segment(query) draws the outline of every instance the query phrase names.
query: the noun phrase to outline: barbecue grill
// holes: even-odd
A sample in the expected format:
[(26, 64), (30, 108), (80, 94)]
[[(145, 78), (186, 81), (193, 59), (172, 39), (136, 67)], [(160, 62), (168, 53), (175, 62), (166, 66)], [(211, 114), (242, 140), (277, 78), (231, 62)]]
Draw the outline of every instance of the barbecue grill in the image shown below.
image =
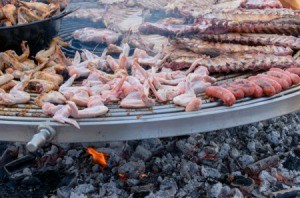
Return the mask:
[[(129, 140), (166, 137), (171, 136), (176, 136), (222, 129), (255, 122), (290, 113), (300, 109), (300, 86), (295, 86), (272, 97), (255, 99), (245, 98), (238, 101), (233, 107), (226, 107), (221, 102), (204, 99), (201, 111), (191, 112), (185, 112), (184, 108), (176, 106), (172, 104), (158, 104), (152, 108), (136, 109), (122, 109), (116, 104), (108, 105), (109, 111), (105, 116), (95, 118), (83, 119), (78, 119), (81, 129), (76, 129), (75, 127), (58, 123), (42, 113), (42, 110), (34, 104), (33, 100), (38, 94), (31, 94), (31, 100), (29, 104), (23, 105), (17, 105), (9, 107), (0, 107), (0, 126), (2, 129), (0, 132), (0, 139), (6, 141), (21, 141), (30, 142), (27, 144), (29, 151), (35, 151), (38, 147), (43, 145), (46, 141), (61, 142), (91, 142), (106, 141)], [(84, 48), (89, 50), (100, 56), (104, 47), (100, 45), (91, 46), (82, 44), (72, 40), (72, 32), (80, 28), (92, 26), (98, 28), (103, 27), (101, 23), (96, 23), (86, 20), (75, 21), (71, 18), (67, 18), (62, 21), (61, 29), (59, 35), (62, 39), (70, 43), (70, 46), (62, 49), (68, 57), (73, 57), (76, 51), (80, 51)], [(221, 75), (215, 76), (219, 81), (227, 80), (239, 77), (247, 77), (247, 74), (241, 74)]]

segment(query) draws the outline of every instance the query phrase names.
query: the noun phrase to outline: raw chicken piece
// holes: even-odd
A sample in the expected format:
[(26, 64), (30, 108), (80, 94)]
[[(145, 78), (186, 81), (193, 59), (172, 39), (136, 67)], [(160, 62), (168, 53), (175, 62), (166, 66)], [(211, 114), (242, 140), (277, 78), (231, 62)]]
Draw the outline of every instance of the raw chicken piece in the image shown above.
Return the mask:
[(27, 92), (23, 91), (28, 84), (31, 76), (31, 74), (24, 77), (21, 82), (20, 82), (11, 89), (9, 93), (5, 93), (5, 91), (3, 90), (1, 90), (0, 97), (0, 104), (3, 105), (7, 105), (22, 104), (26, 103), (30, 100), (30, 96)]
[(72, 97), (69, 99), (73, 102), (77, 104), (76, 105), (85, 107), (85, 105), (86, 107), (89, 100), (89, 92), (87, 90), (81, 89), (77, 91), (76, 91)]
[(115, 102), (120, 100), (120, 98), (119, 98), (122, 93), (122, 88), (124, 81), (125, 83), (126, 77), (127, 76), (123, 76), (122, 78), (118, 80), (118, 81), (112, 90), (104, 90), (101, 95), (104, 101), (104, 103)]
[(1, 86), (9, 82), (14, 79), (14, 76), (10, 74), (5, 74), (1, 76), (0, 77), (0, 86)]
[(147, 96), (144, 92), (144, 91), (143, 87), (141, 87), (135, 86), (137, 87), (133, 87), (130, 93), (121, 101), (120, 106), (124, 108), (137, 108), (152, 107), (155, 103), (155, 101)]
[(199, 110), (202, 103), (201, 99), (196, 97), (196, 95), (192, 86), (191, 85), (192, 79), (189, 78), (193, 78), (189, 75), (187, 78), (186, 83), (186, 92), (183, 94), (176, 96), (173, 100), (174, 104), (176, 104), (180, 106), (186, 107), (186, 111), (192, 111)]
[(69, 117), (71, 114), (71, 108), (69, 104), (65, 105), (54, 105), (48, 102), (44, 102), (42, 108), (43, 113), (47, 114), (48, 115), (53, 115), (53, 119), (56, 121), (65, 124), (63, 123), (68, 123), (74, 126), (79, 129), (80, 129), (80, 127), (76, 120), (69, 118)]
[(42, 107), (43, 103), (48, 102), (54, 104), (63, 104), (67, 101), (66, 100), (65, 96), (60, 93), (61, 92), (55, 91), (50, 91), (49, 93), (45, 93), (40, 95), (36, 98), (35, 99), (36, 104), (41, 107)]
[(71, 109), (71, 113), (72, 117), (77, 118), (84, 118), (97, 117), (105, 114), (108, 112), (108, 108), (103, 104), (102, 99), (100, 96), (91, 96), (89, 100), (88, 107), (82, 110), (78, 110), (78, 109), (75, 103), (71, 101), (68, 101), (69, 106), (70, 104)]
[(123, 88), (122, 86), (123, 92), (126, 97), (121, 100), (120, 106), (124, 108), (135, 108), (152, 107), (155, 103), (154, 99), (149, 98), (149, 84), (145, 81), (143, 86), (139, 80), (131, 76), (127, 76), (127, 81), (128, 85), (124, 85), (127, 83), (124, 83)]

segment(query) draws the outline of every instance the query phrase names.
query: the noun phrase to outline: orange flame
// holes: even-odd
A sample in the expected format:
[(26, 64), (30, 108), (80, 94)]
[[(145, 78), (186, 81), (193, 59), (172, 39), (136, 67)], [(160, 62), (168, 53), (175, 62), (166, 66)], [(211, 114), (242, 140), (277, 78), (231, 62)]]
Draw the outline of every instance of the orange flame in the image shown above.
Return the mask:
[(93, 156), (93, 162), (99, 164), (103, 167), (105, 167), (103, 168), (107, 167), (107, 163), (105, 157), (103, 153), (99, 152), (92, 148), (89, 148), (88, 147), (87, 152)]

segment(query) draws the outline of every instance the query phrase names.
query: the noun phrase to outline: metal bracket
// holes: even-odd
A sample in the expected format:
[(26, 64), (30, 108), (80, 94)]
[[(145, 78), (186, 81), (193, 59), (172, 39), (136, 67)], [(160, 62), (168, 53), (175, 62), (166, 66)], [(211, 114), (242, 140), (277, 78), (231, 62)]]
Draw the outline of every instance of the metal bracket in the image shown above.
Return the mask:
[(38, 148), (39, 148), (45, 145), (45, 143), (51, 141), (56, 134), (56, 131), (52, 127), (45, 125), (40, 125), (37, 130), (38, 131), (27, 144), (26, 147), (28, 151), (32, 152), (36, 152)]

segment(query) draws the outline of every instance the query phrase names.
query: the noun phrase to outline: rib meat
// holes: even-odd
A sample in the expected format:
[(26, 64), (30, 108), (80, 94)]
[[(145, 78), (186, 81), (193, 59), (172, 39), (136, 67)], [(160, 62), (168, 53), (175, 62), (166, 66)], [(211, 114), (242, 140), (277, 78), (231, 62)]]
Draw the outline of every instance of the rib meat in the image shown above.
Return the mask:
[(206, 14), (202, 17), (200, 18), (212, 19), (231, 20), (229, 21), (243, 22), (272, 21), (272, 20), (282, 18), (293, 19), (297, 18), (299, 23), (299, 21), (300, 11), (298, 11), (287, 9), (262, 9), (264, 10), (256, 9), (249, 10), (245, 9), (237, 9), (233, 11), (227, 11), (213, 12)]
[[(216, 34), (227, 33), (251, 33), (276, 34), (291, 35), (298, 36), (300, 33), (300, 25), (295, 24), (291, 24), (286, 21), (282, 23), (282, 19), (278, 19), (266, 22), (262, 22), (258, 21), (254, 22), (241, 22), (225, 20), (217, 19), (197, 19), (197, 23), (201, 24), (203, 26), (210, 26), (211, 29), (215, 28), (216, 29), (220, 31), (214, 33)], [(201, 33), (204, 34), (204, 32)]]
[(221, 26), (217, 26), (212, 23), (209, 23), (208, 21), (204, 24), (205, 23), (201, 23), (190, 25), (175, 25), (173, 24), (155, 23), (146, 22), (139, 26), (139, 32), (143, 34), (158, 34), (164, 36), (170, 36), (194, 34), (198, 33), (205, 34), (218, 34), (225, 33), (229, 30), (226, 29), (228, 29), (226, 25)]
[(274, 45), (278, 46), (289, 47), (293, 49), (300, 49), (300, 38), (299, 38), (292, 36), (288, 36), (273, 34), (237, 34), (231, 33), (233, 34), (223, 34), (217, 35), (207, 34), (203, 34), (199, 35), (200, 38), (204, 40), (217, 42), (236, 43), (244, 44), (249, 45)]
[[(250, 70), (266, 70), (274, 67), (283, 68), (296, 67), (300, 67), (300, 62), (292, 58), (292, 56), (279, 56), (268, 54), (234, 54), (228, 55), (224, 54), (219, 56), (215, 58), (203, 58), (199, 60), (199, 65), (204, 66), (208, 68), (209, 72), (234, 72)], [(183, 64), (172, 64), (164, 64), (165, 67), (171, 67), (173, 70), (182, 69)]]
[(178, 47), (181, 48), (185, 48), (190, 50), (196, 53), (212, 55), (218, 55), (224, 53), (262, 53), (280, 55), (290, 55), (294, 52), (289, 47), (273, 46), (272, 45), (266, 46), (250, 46), (237, 44), (223, 43), (218, 43), (208, 42), (201, 39), (195, 38), (179, 38), (173, 40), (173, 44)]
[(280, 1), (278, 0), (246, 0), (246, 1), (243, 5), (242, 3), (242, 7), (249, 9), (257, 9), (274, 8), (281, 8), (283, 7)]

